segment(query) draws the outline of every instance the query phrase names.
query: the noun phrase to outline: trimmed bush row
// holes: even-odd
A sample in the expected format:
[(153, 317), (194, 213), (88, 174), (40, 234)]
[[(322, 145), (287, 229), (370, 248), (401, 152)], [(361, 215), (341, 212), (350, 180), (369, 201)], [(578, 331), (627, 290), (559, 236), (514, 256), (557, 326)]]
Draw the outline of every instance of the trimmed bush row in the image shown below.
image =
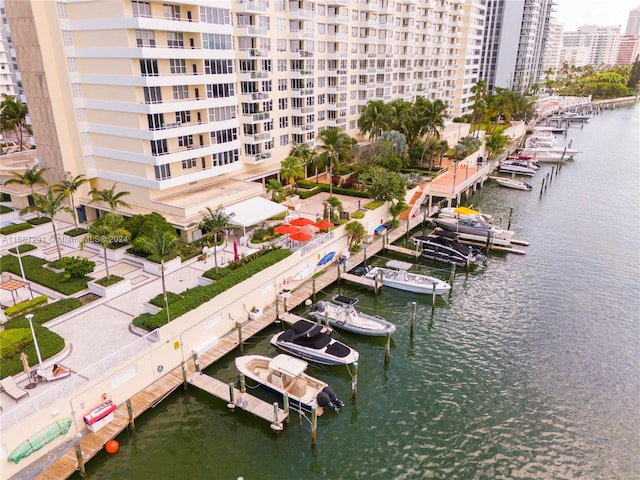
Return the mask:
[(33, 309), (38, 306), (47, 303), (48, 297), (44, 295), (25, 301), (17, 304), (6, 309), (5, 313), (8, 317), (12, 317), (21, 313), (26, 312)]
[(19, 224), (14, 224), (6, 226), (7, 227), (0, 228), (0, 234), (7, 235), (8, 235), (28, 229), (33, 228), (33, 227), (34, 226), (29, 223), (17, 223)]
[[(169, 305), (169, 318), (175, 319), (205, 303), (221, 293), (250, 278), (257, 273), (275, 264), (291, 255), (292, 251), (277, 248), (257, 258), (250, 263), (231, 271), (211, 285), (192, 288), (182, 293), (183, 298)], [(167, 313), (165, 308), (153, 315), (146, 313), (140, 315), (133, 320), (133, 325), (150, 331), (167, 323)]]
[[(41, 267), (48, 262), (43, 259), (29, 255), (24, 255), (22, 259), (25, 275), (29, 280), (59, 292), (65, 295), (71, 295), (87, 288), (87, 281), (92, 280), (89, 277), (64, 279), (64, 274), (55, 273)], [(0, 260), (2, 264), (2, 270), (21, 275), (20, 269), (17, 257), (10, 255), (5, 255)]]
[(10, 212), (14, 210), (12, 208), (5, 205), (0, 205), (0, 214), (5, 214)]
[[(353, 189), (349, 189), (340, 187), (333, 187), (331, 191), (335, 194), (340, 194), (364, 198), (370, 198), (370, 193), (367, 191), (362, 191)], [(323, 183), (319, 183), (317, 184), (311, 181), (305, 180), (301, 180), (296, 183), (299, 187), (307, 189), (313, 189), (318, 188), (322, 191), (329, 192), (330, 188), (329, 184)]]
[(84, 228), (79, 228), (75, 229), (76, 228), (64, 232), (64, 234), (70, 237), (75, 237), (79, 236), (88, 232), (88, 230)]
[(40, 217), (27, 220), (28, 223), (35, 226), (35, 225), (39, 225), (51, 222), (51, 218), (44, 216)]
[(32, 250), (37, 249), (37, 247), (31, 244), (22, 244), (18, 246), (20, 247), (14, 247), (8, 250), (12, 253), (17, 254), (18, 249), (20, 253), (20, 254), (25, 253)]

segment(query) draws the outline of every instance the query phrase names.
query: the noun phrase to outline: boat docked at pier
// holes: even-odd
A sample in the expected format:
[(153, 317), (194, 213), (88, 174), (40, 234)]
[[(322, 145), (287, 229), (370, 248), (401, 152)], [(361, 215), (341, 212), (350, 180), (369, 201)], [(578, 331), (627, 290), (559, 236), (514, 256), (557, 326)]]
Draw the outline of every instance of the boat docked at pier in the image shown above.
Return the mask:
[(411, 263), (394, 260), (390, 260), (385, 264), (388, 268), (376, 266), (377, 267), (368, 268), (364, 276), (371, 279), (380, 279), (383, 286), (416, 293), (442, 295), (446, 294), (451, 290), (451, 286), (447, 283), (435, 277), (410, 272), (406, 271), (413, 266)]
[(479, 216), (484, 222), (490, 223), (493, 221), (493, 217), (490, 215), (473, 209), (469, 207), (461, 206), (456, 207), (443, 207), (439, 208), (434, 217), (464, 218), (475, 217)]
[(437, 232), (427, 236), (420, 235), (412, 237), (414, 244), (421, 246), (423, 251), (422, 257), (433, 261), (460, 266), (469, 265), (475, 265), (487, 259), (477, 248), (465, 245), (456, 240), (457, 236), (454, 232), (448, 232), (440, 229), (436, 229)]
[(432, 223), (445, 230), (461, 234), (467, 234), (485, 238), (486, 239), (489, 234), (493, 240), (504, 240), (507, 244), (513, 236), (514, 232), (507, 230), (500, 229), (484, 219), (480, 216), (469, 216), (464, 218), (438, 217), (431, 218)]
[(238, 356), (235, 360), (236, 367), (241, 374), (255, 382), (267, 390), (272, 392), (281, 397), (287, 394), (290, 407), (296, 410), (310, 412), (316, 407), (321, 407), (317, 412), (321, 416), (325, 407), (337, 412), (344, 404), (330, 388), (328, 384), (305, 373), (308, 364), (304, 361), (285, 354), (280, 354), (273, 358), (257, 355)]
[(273, 336), (270, 343), (274, 346), (290, 354), (312, 362), (328, 365), (348, 365), (358, 360), (359, 354), (356, 350), (341, 342), (332, 338), (328, 327), (301, 318), (288, 329)]
[(525, 162), (518, 160), (515, 159), (511, 160), (506, 160), (500, 163), (498, 170), (502, 173), (509, 173), (521, 175), (531, 176), (535, 175), (537, 169)]
[(529, 183), (513, 178), (495, 176), (493, 177), (488, 177), (495, 181), (500, 185), (504, 187), (520, 190), (527, 191), (531, 191), (532, 187)]
[(318, 321), (327, 321), (332, 327), (342, 329), (353, 333), (370, 336), (382, 336), (395, 333), (396, 329), (395, 325), (382, 318), (357, 311), (353, 305), (358, 301), (342, 295), (341, 298), (343, 303), (339, 304), (326, 301), (319, 301), (313, 307), (309, 316)]

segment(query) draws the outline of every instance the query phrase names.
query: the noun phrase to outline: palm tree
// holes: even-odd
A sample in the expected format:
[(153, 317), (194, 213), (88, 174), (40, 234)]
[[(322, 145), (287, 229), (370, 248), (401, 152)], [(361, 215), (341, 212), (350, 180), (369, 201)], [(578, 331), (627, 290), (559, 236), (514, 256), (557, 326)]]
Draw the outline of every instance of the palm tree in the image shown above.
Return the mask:
[(14, 130), (20, 146), (20, 151), (24, 150), (23, 141), (23, 131), (27, 130), (28, 133), (32, 134), (31, 128), (26, 122), (26, 118), (28, 115), (28, 109), (26, 105), (16, 100), (14, 96), (2, 94), (2, 101), (0, 104), (1, 113), (0, 114), (0, 120), (3, 126), (4, 127)]
[(124, 228), (124, 220), (121, 215), (113, 213), (108, 213), (89, 226), (88, 235), (82, 240), (81, 247), (82, 249), (87, 242), (94, 242), (99, 244), (103, 249), (106, 274), (107, 279), (111, 279), (108, 266), (107, 249), (114, 243), (118, 243), (122, 240), (127, 240), (131, 238), (130, 232)]
[(432, 102), (426, 101), (422, 112), (424, 123), (423, 129), (420, 133), (423, 135), (433, 136), (439, 138), (440, 136), (439, 129), (443, 127), (446, 116), (447, 105), (439, 99)]
[(294, 186), (297, 180), (304, 178), (304, 168), (299, 158), (298, 157), (288, 156), (281, 163), (280, 174), (283, 179), (290, 185), (291, 192), (293, 192)]
[(330, 128), (322, 131), (317, 137), (323, 142), (316, 147), (321, 155), (325, 156), (329, 165), (329, 172), (330, 196), (332, 196), (332, 187), (333, 183), (332, 174), (334, 164), (338, 164), (342, 160), (348, 160), (351, 147), (356, 141), (337, 128)]
[(65, 196), (70, 198), (75, 228), (77, 230), (78, 228), (76, 211), (74, 199), (74, 194), (83, 184), (88, 182), (88, 179), (82, 174), (75, 177), (72, 176), (71, 172), (66, 172), (65, 177), (60, 183), (53, 186), (55, 191), (63, 192)]
[(510, 138), (499, 132), (494, 131), (490, 136), (485, 139), (485, 146), (488, 152), (489, 160), (497, 153), (501, 152), (510, 142)]
[(66, 197), (64, 193), (62, 192), (55, 193), (51, 186), (49, 187), (46, 195), (42, 195), (37, 193), (34, 194), (34, 204), (23, 208), (20, 212), (21, 215), (29, 212), (35, 211), (51, 218), (51, 222), (59, 260), (62, 259), (55, 222), (55, 215), (62, 211), (72, 213), (71, 208), (65, 205), (64, 201)]
[(376, 100), (374, 101), (369, 101), (365, 106), (358, 120), (358, 126), (360, 129), (360, 134), (369, 133), (369, 140), (374, 141), (377, 139), (381, 131), (388, 128), (390, 121), (389, 109), (382, 100)]
[(149, 237), (143, 236), (139, 237), (140, 246), (152, 254), (151, 255), (159, 258), (161, 262), (161, 277), (162, 291), (165, 302), (165, 306), (168, 310), (168, 307), (164, 268), (164, 264), (165, 260), (173, 257), (177, 252), (180, 240), (175, 233), (164, 230), (155, 230), (153, 234)]
[(16, 172), (10, 172), (11, 178), (5, 181), (3, 185), (14, 184), (21, 184), (29, 187), (31, 191), (32, 200), (35, 192), (34, 189), (34, 185), (38, 184), (47, 185), (47, 182), (43, 174), (49, 169), (45, 168), (41, 168), (38, 164), (29, 169), (26, 169), (24, 173)]
[(304, 166), (305, 171), (304, 174), (304, 179), (308, 178), (308, 174), (307, 169), (308, 165), (312, 160), (314, 156), (313, 150), (309, 148), (308, 144), (304, 143), (300, 143), (302, 144), (297, 144), (292, 147), (289, 154), (290, 157), (298, 158)]
[(206, 207), (207, 213), (196, 226), (214, 237), (214, 263), (216, 272), (218, 271), (217, 256), (218, 235), (222, 234), (224, 239), (224, 231), (231, 228), (239, 228), (235, 225), (231, 225), (230, 221), (233, 215), (231, 214), (227, 214), (222, 205), (219, 205), (214, 211), (210, 207)]
[(91, 203), (99, 201), (108, 204), (112, 213), (119, 207), (131, 208), (131, 206), (121, 198), (127, 195), (130, 195), (130, 192), (124, 191), (116, 193), (116, 183), (114, 183), (111, 188), (99, 190), (93, 189), (89, 192), (92, 197)]
[(277, 202), (281, 201), (283, 198), (283, 187), (281, 183), (276, 179), (271, 178), (267, 183), (266, 188), (268, 192), (270, 191), (272, 195), (272, 201)]
[(358, 221), (351, 221), (345, 225), (345, 230), (348, 235), (348, 247), (350, 252), (354, 245), (359, 245), (366, 236), (366, 230), (362, 224)]

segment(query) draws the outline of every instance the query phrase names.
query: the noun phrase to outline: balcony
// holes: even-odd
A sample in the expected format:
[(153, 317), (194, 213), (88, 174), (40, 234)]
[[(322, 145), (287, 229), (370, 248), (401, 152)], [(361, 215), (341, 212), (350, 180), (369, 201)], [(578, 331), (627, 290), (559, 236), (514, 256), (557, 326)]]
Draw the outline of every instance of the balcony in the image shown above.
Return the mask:
[(313, 32), (301, 30), (296, 30), (298, 31), (291, 31), (289, 35), (290, 40), (291, 39), (306, 40), (313, 40), (314, 36)]
[(305, 89), (292, 89), (293, 92), (299, 96), (309, 96), (314, 95), (314, 89), (312, 88), (309, 88)]
[(267, 120), (270, 120), (270, 112), (260, 112), (258, 113), (243, 113), (243, 120), (247, 120), (253, 122), (259, 122)]
[(289, 13), (289, 18), (294, 19), (313, 19), (315, 13), (311, 10), (303, 9), (298, 9), (296, 10), (290, 10)]
[(267, 1), (255, 1), (239, 0), (237, 8), (239, 12), (256, 13), (265, 13), (267, 10)]

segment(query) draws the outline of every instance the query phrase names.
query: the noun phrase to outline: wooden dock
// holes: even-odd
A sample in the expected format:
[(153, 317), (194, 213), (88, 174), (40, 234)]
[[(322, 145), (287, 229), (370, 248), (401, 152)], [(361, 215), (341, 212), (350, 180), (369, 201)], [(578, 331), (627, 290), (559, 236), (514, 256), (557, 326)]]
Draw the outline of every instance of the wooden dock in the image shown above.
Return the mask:
[[(262, 400), (246, 392), (243, 393), (238, 389), (234, 387), (234, 404), (239, 408), (270, 422), (272, 429), (277, 432), (283, 429), (283, 422), (287, 419), (288, 415), (284, 410), (277, 408), (272, 404)], [(188, 375), (188, 383), (197, 387), (224, 401), (231, 406), (230, 390), (230, 386), (221, 381), (203, 373), (197, 373)]]
[(411, 249), (394, 245), (387, 245), (385, 248), (390, 251), (396, 252), (416, 258), (420, 257), (422, 253), (421, 249)]

